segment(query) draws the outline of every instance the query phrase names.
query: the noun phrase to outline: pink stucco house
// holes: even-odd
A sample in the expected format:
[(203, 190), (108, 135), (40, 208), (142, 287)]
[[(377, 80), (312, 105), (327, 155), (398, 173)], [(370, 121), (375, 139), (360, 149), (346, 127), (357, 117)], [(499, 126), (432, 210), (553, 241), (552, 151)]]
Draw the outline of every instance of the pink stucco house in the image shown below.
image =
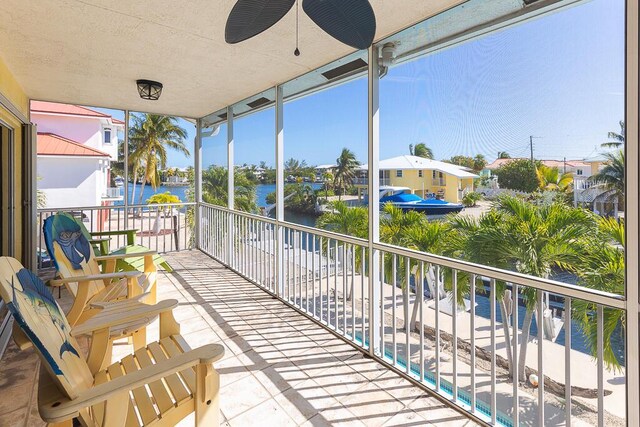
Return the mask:
[(117, 200), (122, 200), (122, 188), (110, 187), (111, 175), (111, 163), (118, 160), (118, 134), (124, 132), (124, 123), (107, 114), (81, 106), (37, 101), (31, 101), (31, 120), (37, 127), (37, 161), (38, 189), (45, 193), (48, 208), (57, 208), (108, 205)]

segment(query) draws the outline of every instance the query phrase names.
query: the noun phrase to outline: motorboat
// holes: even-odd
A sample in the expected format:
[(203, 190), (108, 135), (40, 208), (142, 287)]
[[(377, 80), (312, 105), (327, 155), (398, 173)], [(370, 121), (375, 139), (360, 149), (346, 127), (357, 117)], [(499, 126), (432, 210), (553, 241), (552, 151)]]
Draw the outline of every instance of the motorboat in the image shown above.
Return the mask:
[(424, 213), (428, 215), (443, 215), (451, 213), (459, 213), (463, 208), (462, 204), (448, 202), (444, 200), (437, 199), (436, 197), (431, 197), (424, 199), (415, 194), (411, 193), (409, 188), (405, 187), (380, 186), (380, 202), (381, 208), (385, 203), (390, 203), (404, 211), (408, 211), (412, 210)]

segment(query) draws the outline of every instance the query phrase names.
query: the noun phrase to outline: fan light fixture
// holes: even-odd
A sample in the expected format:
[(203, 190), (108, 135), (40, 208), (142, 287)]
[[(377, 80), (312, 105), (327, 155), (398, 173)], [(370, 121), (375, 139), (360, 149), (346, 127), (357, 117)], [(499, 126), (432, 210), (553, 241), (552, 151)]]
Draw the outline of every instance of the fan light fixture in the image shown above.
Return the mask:
[(139, 95), (142, 99), (149, 100), (158, 100), (162, 92), (163, 87), (162, 83), (156, 81), (141, 79), (136, 81), (138, 91)]
[[(372, 7), (368, 0), (302, 0), (302, 8), (312, 21), (327, 33), (339, 41), (357, 49), (366, 49), (372, 44), (376, 30), (376, 18)], [(238, 0), (232, 9), (227, 20), (225, 30), (225, 41), (230, 44), (238, 43), (255, 36), (268, 29), (285, 16), (298, 0)], [(294, 53), (297, 57), (300, 53), (297, 45), (298, 21), (298, 7), (296, 7), (296, 49)]]

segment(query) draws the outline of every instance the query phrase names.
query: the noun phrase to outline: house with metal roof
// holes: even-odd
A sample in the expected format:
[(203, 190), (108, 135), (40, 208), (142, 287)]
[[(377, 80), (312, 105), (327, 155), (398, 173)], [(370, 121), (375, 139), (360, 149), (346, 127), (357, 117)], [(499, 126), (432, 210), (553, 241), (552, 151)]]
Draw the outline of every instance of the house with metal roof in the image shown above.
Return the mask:
[[(403, 155), (379, 161), (380, 178), (380, 184), (399, 187), (408, 187), (413, 193), (422, 197), (437, 196), (449, 202), (459, 203), (465, 192), (474, 190), (474, 179), (480, 177), (467, 168), (449, 163), (410, 155)], [(368, 185), (364, 177), (355, 182), (360, 191)], [(361, 165), (361, 171), (368, 171), (368, 165)]]

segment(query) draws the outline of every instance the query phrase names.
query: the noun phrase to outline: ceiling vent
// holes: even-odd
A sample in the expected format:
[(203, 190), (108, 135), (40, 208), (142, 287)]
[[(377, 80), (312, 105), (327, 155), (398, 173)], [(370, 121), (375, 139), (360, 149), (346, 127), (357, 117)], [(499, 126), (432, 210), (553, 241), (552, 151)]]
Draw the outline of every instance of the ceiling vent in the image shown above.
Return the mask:
[(322, 73), (323, 76), (328, 80), (332, 80), (354, 72), (361, 69), (366, 68), (368, 64), (363, 59), (359, 58), (358, 59), (332, 69)]
[(262, 97), (246, 104), (253, 109), (256, 108), (263, 106), (272, 102), (272, 101), (265, 97)]

